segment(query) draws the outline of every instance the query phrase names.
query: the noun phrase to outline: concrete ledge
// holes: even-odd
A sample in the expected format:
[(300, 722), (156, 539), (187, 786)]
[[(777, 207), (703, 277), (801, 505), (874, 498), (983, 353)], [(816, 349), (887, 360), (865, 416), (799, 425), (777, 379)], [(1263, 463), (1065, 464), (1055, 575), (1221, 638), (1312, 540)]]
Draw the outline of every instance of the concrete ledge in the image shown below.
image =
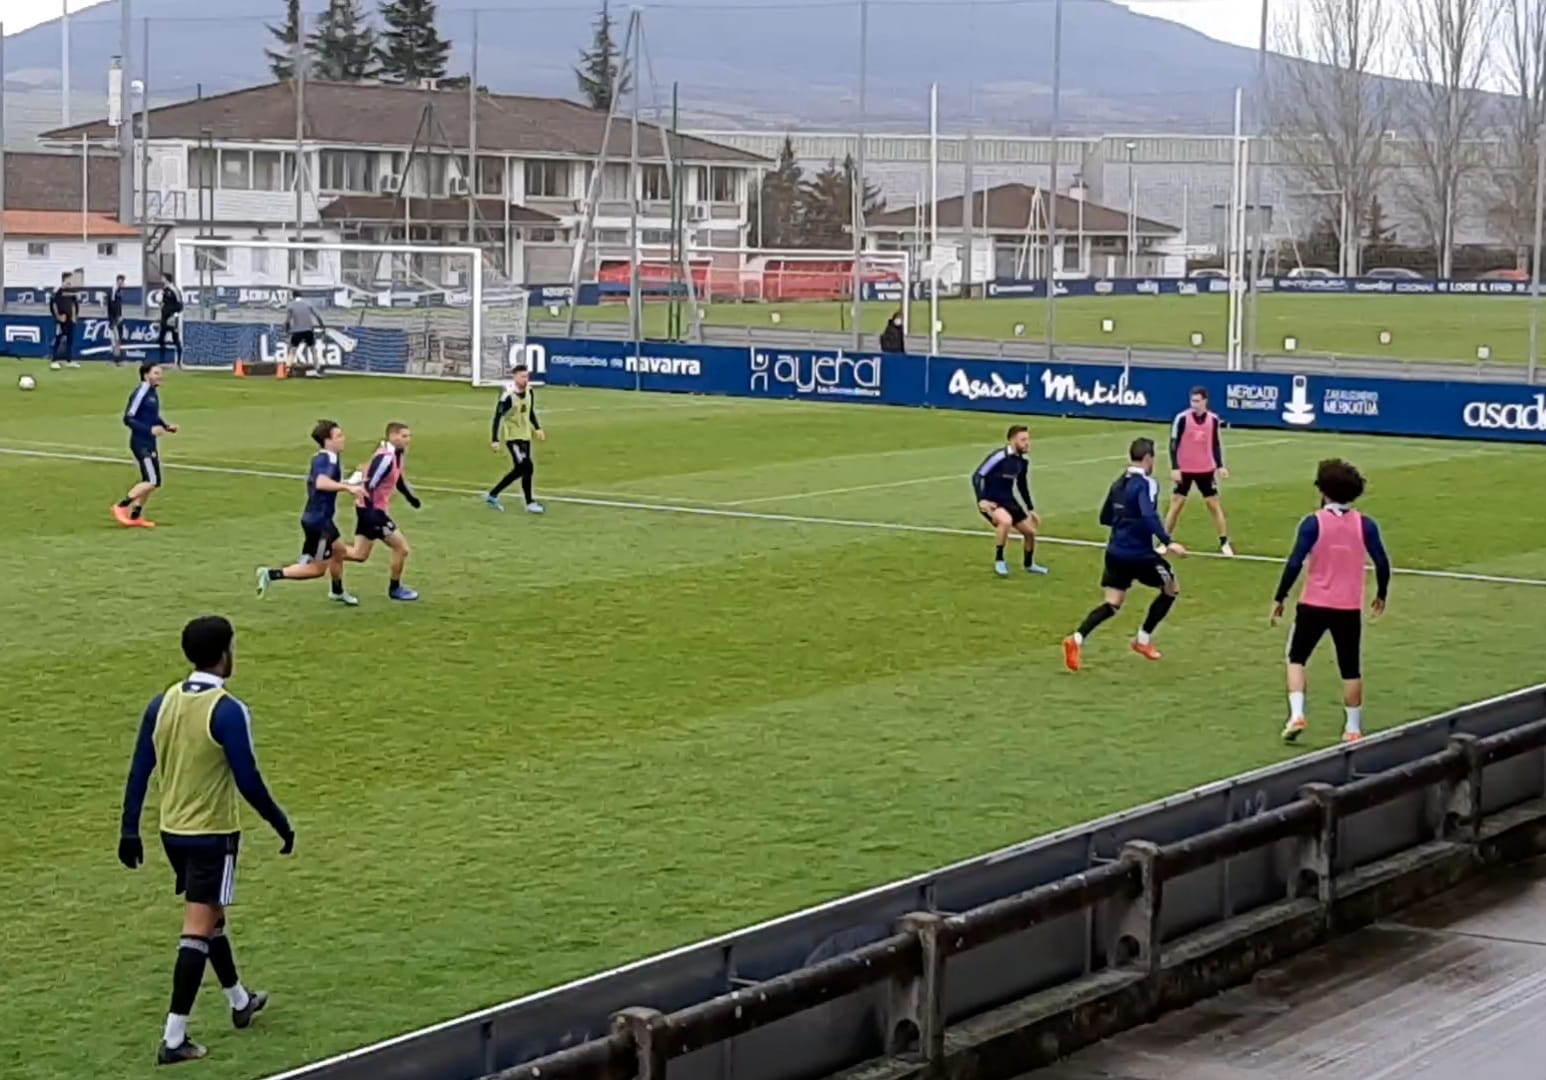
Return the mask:
[(1536, 800), (1486, 818), (1474, 844), (1439, 839), (1338, 876), (1328, 908), (1313, 899), (1293, 899), (1267, 906), (1165, 944), (1153, 976), (1134, 969), (1106, 970), (1006, 1005), (949, 1027), (945, 1040), (945, 1061), (940, 1072), (907, 1057), (879, 1059), (834, 1075), (831, 1080), (1006, 1080), (1051, 1063), (1083, 1047), (1248, 981), (1258, 970), (1447, 890), (1492, 866), (1546, 853), (1546, 800)]

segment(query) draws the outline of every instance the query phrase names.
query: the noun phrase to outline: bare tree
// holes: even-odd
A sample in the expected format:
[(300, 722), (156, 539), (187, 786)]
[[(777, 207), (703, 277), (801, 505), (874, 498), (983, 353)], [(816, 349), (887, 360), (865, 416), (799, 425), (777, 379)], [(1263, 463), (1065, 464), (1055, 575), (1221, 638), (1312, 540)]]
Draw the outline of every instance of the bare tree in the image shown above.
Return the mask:
[(1516, 251), (1517, 265), (1523, 269), (1534, 243), (1534, 207), (1542, 129), (1546, 122), (1546, 0), (1498, 0), (1500, 7), (1494, 64), (1502, 92), (1507, 96), (1500, 110), (1498, 143), (1491, 162), (1486, 209), (1489, 222)]
[(1436, 254), (1440, 277), (1452, 277), (1457, 221), (1463, 211), (1467, 184), (1485, 164), (1485, 147), (1482, 141), (1485, 99), (1480, 90), (1498, 17), (1498, 0), (1406, 0), (1404, 68), (1413, 81), (1407, 96), (1406, 125), (1412, 134), (1415, 171), (1405, 186), (1409, 212), (1421, 223)]
[(1288, 163), (1294, 195), (1308, 196), (1333, 224), (1341, 260), (1340, 273), (1350, 275), (1358, 272), (1358, 240), (1387, 164), (1382, 146), (1392, 117), (1389, 84), (1375, 73), (1387, 46), (1392, 20), (1388, 0), (1306, 0), (1283, 11), (1273, 29), (1275, 58), (1270, 69), (1267, 119), (1279, 156)]

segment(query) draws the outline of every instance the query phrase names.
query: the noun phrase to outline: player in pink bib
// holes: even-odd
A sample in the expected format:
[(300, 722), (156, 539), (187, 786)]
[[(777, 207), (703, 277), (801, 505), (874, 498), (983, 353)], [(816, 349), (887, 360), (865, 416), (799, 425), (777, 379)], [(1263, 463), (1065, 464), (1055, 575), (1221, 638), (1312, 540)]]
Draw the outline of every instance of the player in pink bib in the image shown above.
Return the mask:
[(1228, 535), (1227, 524), (1218, 493), (1217, 481), (1230, 476), (1224, 464), (1221, 436), (1221, 419), (1209, 409), (1209, 395), (1205, 387), (1199, 386), (1191, 389), (1189, 407), (1177, 415), (1172, 422), (1170, 444), (1173, 490), (1165, 521), (1167, 531), (1174, 533), (1187, 499), (1194, 487), (1201, 494), (1216, 526), (1221, 554), (1229, 558), (1234, 554)]
[(1392, 568), (1376, 522), (1351, 506), (1364, 493), (1365, 480), (1354, 466), (1338, 458), (1320, 462), (1315, 483), (1322, 496), (1322, 509), (1302, 519), (1293, 551), (1283, 569), (1270, 619), (1274, 626), (1284, 616), (1286, 600), (1302, 570), (1307, 568), (1305, 584), (1298, 603), (1287, 652), (1287, 682), (1290, 716), (1282, 734), (1285, 741), (1294, 742), (1306, 728), (1306, 665), (1322, 637), (1331, 634), (1343, 683), (1343, 697), (1346, 713), (1343, 741), (1354, 742), (1362, 737), (1363, 682), (1361, 665), (1362, 615), (1366, 590), (1366, 564), (1374, 562), (1377, 591), (1371, 610), (1376, 619), (1385, 611)]
[(399, 491), (413, 508), (418, 509), (421, 504), (403, 474), (403, 456), (411, 443), (411, 430), (407, 424), (394, 422), (387, 425), (384, 442), (380, 445), (364, 470), (364, 495), (356, 500), (357, 517), (356, 540), (347, 557), (352, 561), (365, 562), (369, 558), (374, 542), (378, 540), (386, 544), (392, 553), (388, 595), (390, 599), (410, 602), (418, 599), (418, 592), (402, 586), (401, 579), (411, 548), (389, 512), (393, 495)]

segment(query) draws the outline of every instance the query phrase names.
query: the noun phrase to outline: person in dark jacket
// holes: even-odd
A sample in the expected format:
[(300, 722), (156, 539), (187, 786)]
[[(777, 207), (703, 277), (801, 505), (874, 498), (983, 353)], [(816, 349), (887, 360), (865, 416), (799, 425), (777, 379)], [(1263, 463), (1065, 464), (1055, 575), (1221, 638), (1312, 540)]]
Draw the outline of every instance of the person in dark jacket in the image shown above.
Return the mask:
[(881, 351), (888, 353), (903, 353), (907, 350), (903, 328), (903, 314), (900, 309), (893, 314), (880, 336), (879, 342)]

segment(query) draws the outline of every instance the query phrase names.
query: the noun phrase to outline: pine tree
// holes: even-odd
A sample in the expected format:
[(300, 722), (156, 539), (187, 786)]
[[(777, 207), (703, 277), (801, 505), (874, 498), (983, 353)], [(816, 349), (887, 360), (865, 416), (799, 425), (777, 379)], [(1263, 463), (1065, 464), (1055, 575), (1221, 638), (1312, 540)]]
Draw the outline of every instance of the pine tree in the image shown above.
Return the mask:
[[(581, 52), (581, 64), (575, 70), (580, 92), (594, 109), (605, 111), (610, 110), (613, 99), (613, 89), (622, 62), (619, 45), (614, 36), (614, 24), (610, 17), (608, 0), (603, 1), (596, 21), (591, 50)], [(630, 90), (629, 80), (625, 77), (616, 89), (619, 96)]]
[(442, 79), (446, 77), (451, 44), (439, 35), (436, 25), (436, 0), (388, 0), (380, 7), (384, 28), (380, 36), (381, 44), (377, 51), (381, 78), (392, 82), (415, 83), (422, 79)]
[(268, 29), (280, 46), (265, 53), (275, 80), (286, 81), (294, 76), (294, 47), (300, 36), (301, 20), (300, 0), (287, 0), (285, 23), (281, 26), (270, 26)]
[(312, 58), (311, 73), (318, 79), (346, 82), (364, 81), (375, 76), (377, 69), (375, 33), (360, 8), (359, 0), (331, 0), (307, 44)]
[(801, 225), (801, 197), (804, 180), (803, 172), (797, 162), (791, 136), (787, 135), (780, 149), (775, 169), (764, 175), (761, 184), (758, 220), (755, 224), (754, 246), (778, 249), (800, 247)]
[[(813, 178), (802, 183), (800, 199), (800, 226), (798, 247), (846, 249), (852, 246), (854, 239), (851, 229), (853, 213), (852, 200), (857, 169), (851, 155), (840, 164), (832, 160)], [(865, 180), (860, 211), (862, 221), (884, 208), (885, 201), (879, 188)]]

